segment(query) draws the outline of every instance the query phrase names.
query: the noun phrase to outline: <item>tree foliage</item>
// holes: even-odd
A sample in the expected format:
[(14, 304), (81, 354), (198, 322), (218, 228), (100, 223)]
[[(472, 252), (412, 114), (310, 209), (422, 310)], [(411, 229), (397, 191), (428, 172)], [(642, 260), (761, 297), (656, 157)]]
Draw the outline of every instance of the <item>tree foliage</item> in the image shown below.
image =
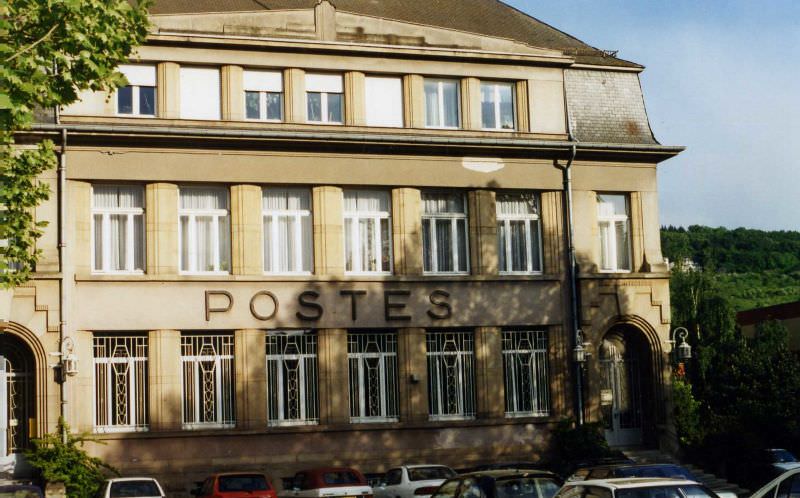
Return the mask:
[(135, 47), (144, 41), (148, 31), (147, 2), (130, 3), (125, 0), (0, 0), (0, 122), (0, 207), (0, 240), (8, 241), (0, 247), (0, 287), (14, 286), (28, 279), (39, 255), (34, 246), (44, 225), (35, 222), (31, 212), (34, 207), (49, 196), (49, 189), (37, 181), (38, 175), (55, 164), (54, 146), (50, 141), (43, 141), (37, 148), (21, 150), (14, 146), (14, 135), (32, 125), (35, 110), (69, 105), (77, 100), (79, 92), (85, 90), (111, 90), (127, 83), (115, 67), (128, 60)]

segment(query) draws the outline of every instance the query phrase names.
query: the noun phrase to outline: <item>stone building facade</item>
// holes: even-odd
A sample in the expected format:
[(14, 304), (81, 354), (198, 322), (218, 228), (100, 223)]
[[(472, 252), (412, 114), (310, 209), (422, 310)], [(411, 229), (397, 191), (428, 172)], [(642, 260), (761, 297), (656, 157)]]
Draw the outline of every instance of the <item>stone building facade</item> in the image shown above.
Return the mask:
[[(92, 93), (19, 139), (21, 144), (51, 137), (60, 148), (61, 167), (43, 177), (55, 193), (35, 214), (49, 223), (40, 242), (42, 258), (32, 282), (16, 289), (0, 336), (7, 377), (4, 461), (10, 462), (31, 437), (55, 429), (61, 413), (74, 430), (92, 432), (105, 443), (90, 450), (127, 474), (157, 474), (174, 490), (186, 490), (193, 480), (215, 470), (264, 469), (275, 479), (315, 465), (348, 464), (373, 473), (403, 462), (439, 462), (459, 468), (496, 460), (529, 460), (547, 456), (551, 430), (561, 418), (575, 416), (572, 320), (566, 208), (572, 206), (579, 324), (590, 354), (582, 376), (586, 419), (606, 421), (611, 444), (663, 444), (668, 438), (669, 307), (668, 272), (660, 252), (656, 167), (682, 149), (658, 144), (650, 129), (637, 76), (644, 68), (593, 48), (495, 0), (455, 0), (426, 4), (342, 0), (181, 2), (160, 0), (152, 8), (153, 32), (123, 71), (131, 84), (113, 94)], [(572, 202), (567, 204), (562, 170), (553, 164), (570, 165)], [(69, 361), (69, 372), (52, 369), (60, 354)]]

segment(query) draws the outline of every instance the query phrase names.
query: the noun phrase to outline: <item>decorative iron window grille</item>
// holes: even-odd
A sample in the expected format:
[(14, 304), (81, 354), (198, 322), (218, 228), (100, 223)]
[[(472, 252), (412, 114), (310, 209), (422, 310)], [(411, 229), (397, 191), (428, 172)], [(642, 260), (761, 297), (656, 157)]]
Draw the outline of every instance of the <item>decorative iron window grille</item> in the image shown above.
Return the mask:
[(436, 332), (427, 332), (428, 395), (429, 399), (429, 414), (431, 420), (463, 419), (474, 418), (475, 412), (474, 339), (473, 332)]
[(94, 395), (95, 432), (123, 432), (148, 430), (148, 338), (144, 336), (95, 336), (93, 341), (94, 357)]
[(30, 447), (30, 436), (31, 422), (35, 414), (35, 395), (34, 376), (35, 368), (32, 355), (21, 342), (16, 340), (9, 334), (0, 334), (0, 404), (4, 409), (0, 415), (0, 457), (4, 457), (14, 453), (20, 453)]
[(389, 422), (398, 420), (398, 395), (397, 334), (393, 332), (373, 333), (357, 332), (359, 333), (348, 333), (348, 350), (350, 397), (350, 412), (351, 422)]
[(266, 351), (268, 418), (269, 425), (310, 425), (318, 423), (319, 417), (317, 339), (316, 333), (309, 331), (270, 331), (266, 337)]
[(548, 345), (548, 337), (546, 331), (502, 331), (502, 347), (505, 387), (505, 409), (507, 417), (536, 416), (549, 416), (550, 404), (549, 384), (547, 363)]
[(184, 334), (181, 338), (181, 360), (183, 375), (183, 393), (182, 413), (183, 427), (186, 429), (234, 427), (235, 423), (234, 356), (234, 335), (208, 335)]

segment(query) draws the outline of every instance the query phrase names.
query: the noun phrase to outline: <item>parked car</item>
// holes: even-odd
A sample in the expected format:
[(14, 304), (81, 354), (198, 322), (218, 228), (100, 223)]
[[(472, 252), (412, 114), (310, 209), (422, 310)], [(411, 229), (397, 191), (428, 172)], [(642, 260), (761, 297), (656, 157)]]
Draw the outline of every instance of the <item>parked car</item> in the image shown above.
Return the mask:
[(800, 466), (786, 471), (766, 484), (761, 488), (752, 494), (750, 498), (797, 498), (800, 494)]
[(284, 490), (278, 494), (279, 498), (318, 498), (323, 497), (373, 498), (373, 489), (367, 483), (366, 479), (362, 473), (355, 469), (342, 467), (329, 467), (304, 470), (296, 473), (292, 480), (291, 488)]
[(123, 477), (107, 479), (97, 494), (98, 498), (121, 498), (125, 497), (138, 498), (164, 498), (165, 494), (161, 486), (155, 478), (147, 477)]
[(616, 478), (612, 479), (597, 479), (567, 482), (553, 498), (718, 498), (717, 494), (703, 485), (691, 480), (662, 478)]
[(545, 471), (499, 470), (488, 470), (469, 473), (457, 476), (444, 482), (431, 498), (552, 498), (556, 493), (561, 485), (561, 479), (555, 474)]
[(9, 485), (0, 485), (0, 498), (43, 498), (43, 494), (40, 488), (34, 485), (14, 484)]
[(508, 462), (496, 462), (488, 464), (484, 464), (476, 466), (469, 471), (472, 472), (492, 470), (508, 470), (512, 469), (523, 470), (546, 470), (546, 466), (540, 463), (528, 461), (510, 461)]
[[(676, 464), (660, 463), (662, 464), (626, 464), (604, 465), (578, 469), (573, 475), (569, 477), (568, 481), (575, 481), (597, 479), (622, 478), (627, 477), (675, 478), (699, 482), (699, 479), (695, 476), (686, 468)], [(711, 489), (721, 498), (737, 498), (736, 494), (729, 491)]]
[(447, 466), (439, 465), (408, 465), (389, 469), (378, 487), (373, 488), (375, 498), (428, 498), (446, 479), (455, 477), (456, 472)]
[(794, 455), (785, 449), (774, 449), (764, 449), (757, 452), (740, 465), (737, 469), (737, 474), (741, 476), (740, 479), (751, 489), (757, 488), (774, 479), (787, 471), (800, 467), (800, 463)]
[(255, 472), (228, 472), (214, 474), (205, 479), (199, 488), (192, 491), (192, 494), (200, 498), (277, 498), (276, 492), (268, 479), (264, 474)]

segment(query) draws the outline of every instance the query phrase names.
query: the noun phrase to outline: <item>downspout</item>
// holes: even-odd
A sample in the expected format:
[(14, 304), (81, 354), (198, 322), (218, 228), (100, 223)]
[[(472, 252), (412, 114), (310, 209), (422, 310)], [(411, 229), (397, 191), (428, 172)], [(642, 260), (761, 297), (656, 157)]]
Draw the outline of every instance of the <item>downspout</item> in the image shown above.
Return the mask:
[[(61, 142), (57, 172), (58, 180), (58, 246), (60, 279), (59, 332), (60, 372), (59, 370), (60, 406), (59, 418), (62, 443), (66, 444), (67, 440), (66, 417), (67, 406), (66, 387), (66, 373), (64, 369), (64, 343), (67, 338), (66, 329), (67, 324), (66, 311), (69, 301), (67, 294), (69, 290), (69, 284), (66, 280), (67, 276), (65, 260), (67, 256), (66, 209), (66, 152), (68, 132), (66, 128), (61, 128)], [(55, 113), (56, 124), (60, 124), (59, 110), (56, 106)]]

